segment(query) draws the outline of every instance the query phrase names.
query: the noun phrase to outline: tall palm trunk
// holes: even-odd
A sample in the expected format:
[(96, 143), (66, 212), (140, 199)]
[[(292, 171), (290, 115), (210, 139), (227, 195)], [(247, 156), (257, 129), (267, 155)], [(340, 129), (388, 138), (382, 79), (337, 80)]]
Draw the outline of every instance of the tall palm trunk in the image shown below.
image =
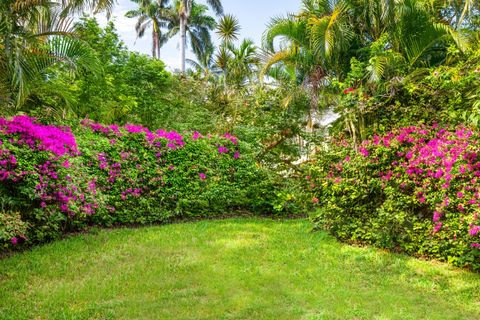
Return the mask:
[(160, 46), (161, 48), (160, 39), (160, 33), (161, 31), (158, 22), (154, 20), (153, 22), (152, 47), (152, 57), (155, 58), (160, 59)]
[(161, 45), (161, 36), (162, 35), (158, 34), (157, 47), (157, 57), (160, 61), (161, 57), (160, 53)]
[(155, 29), (156, 28), (153, 28), (152, 35), (152, 56), (154, 59), (157, 58), (157, 51), (159, 51), (158, 38), (158, 34)]
[(180, 15), (180, 33), (181, 41), (180, 45), (181, 51), (181, 72), (184, 73), (186, 68), (186, 27), (188, 18), (187, 16), (187, 12), (183, 9)]

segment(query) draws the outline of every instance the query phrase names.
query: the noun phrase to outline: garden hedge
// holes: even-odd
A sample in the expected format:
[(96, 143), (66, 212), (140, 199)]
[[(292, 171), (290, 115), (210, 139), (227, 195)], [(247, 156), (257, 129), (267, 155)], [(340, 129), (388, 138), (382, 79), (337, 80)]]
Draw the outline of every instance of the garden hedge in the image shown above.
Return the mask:
[(456, 265), (480, 270), (480, 132), (463, 127), (451, 128), (440, 128), (437, 124), (430, 127), (415, 126), (396, 129), (382, 136), (374, 136), (356, 148), (351, 148), (346, 141), (333, 141), (325, 151), (320, 153), (316, 162), (309, 168), (310, 174), (307, 178), (307, 189), (312, 193), (312, 200), (317, 207), (313, 219), (317, 226), (328, 230), (340, 239), (371, 244), (390, 249), (448, 261)]
[(142, 224), (159, 223), (179, 218), (210, 217), (240, 210), (261, 214), (273, 211), (276, 182), (268, 172), (258, 167), (246, 144), (240, 142), (233, 135), (203, 136), (197, 132), (182, 134), (160, 130), (153, 132), (144, 127), (130, 124), (120, 127), (116, 125), (104, 125), (85, 120), (75, 126), (74, 133), (70, 127), (40, 124), (36, 119), (25, 116), (18, 116), (11, 119), (0, 119), (0, 246), (6, 249), (32, 243), (38, 243), (57, 238), (65, 233), (84, 229), (91, 225), (108, 226), (123, 224)]

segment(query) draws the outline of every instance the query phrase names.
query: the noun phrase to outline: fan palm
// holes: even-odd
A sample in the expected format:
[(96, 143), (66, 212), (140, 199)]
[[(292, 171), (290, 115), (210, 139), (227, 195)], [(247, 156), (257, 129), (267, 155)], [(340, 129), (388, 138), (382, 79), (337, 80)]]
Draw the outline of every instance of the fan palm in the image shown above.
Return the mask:
[(219, 37), (222, 41), (215, 57), (215, 62), (218, 68), (222, 71), (223, 75), (223, 81), (224, 89), (227, 89), (228, 66), (232, 58), (231, 50), (228, 46), (238, 39), (240, 29), (241, 29), (238, 19), (234, 15), (228, 14), (221, 17), (217, 26), (216, 32)]
[(152, 57), (160, 59), (160, 48), (167, 42), (168, 38), (166, 35), (162, 34), (162, 27), (166, 26), (168, 6), (169, 0), (131, 0), (140, 6), (136, 9), (128, 11), (125, 16), (129, 18), (137, 18), (136, 28), (137, 36), (141, 39), (145, 34), (147, 28), (152, 27)]

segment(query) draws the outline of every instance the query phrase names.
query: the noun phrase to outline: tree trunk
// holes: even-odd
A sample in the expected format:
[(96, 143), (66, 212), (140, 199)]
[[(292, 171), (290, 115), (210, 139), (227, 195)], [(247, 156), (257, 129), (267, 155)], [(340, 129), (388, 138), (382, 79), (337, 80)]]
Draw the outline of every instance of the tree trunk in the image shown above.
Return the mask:
[(185, 73), (186, 53), (186, 32), (187, 16), (185, 12), (182, 12), (180, 16), (180, 33), (181, 41), (180, 45), (181, 53), (181, 73)]
[(152, 34), (152, 56), (155, 60), (156, 57), (156, 55), (158, 44), (158, 37), (154, 27)]

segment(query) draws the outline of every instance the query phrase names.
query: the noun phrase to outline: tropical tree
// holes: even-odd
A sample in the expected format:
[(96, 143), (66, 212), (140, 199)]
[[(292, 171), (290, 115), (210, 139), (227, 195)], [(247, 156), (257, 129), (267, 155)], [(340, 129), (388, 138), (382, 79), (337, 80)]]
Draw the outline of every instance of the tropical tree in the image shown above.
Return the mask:
[(128, 11), (125, 16), (129, 18), (137, 18), (136, 28), (137, 36), (141, 39), (145, 34), (146, 30), (151, 27), (152, 29), (152, 57), (160, 59), (160, 49), (168, 40), (167, 34), (162, 34), (162, 27), (167, 26), (167, 13), (170, 8), (168, 6), (170, 0), (131, 0), (140, 6), (136, 9)]
[(251, 81), (257, 67), (260, 61), (259, 57), (257, 53), (257, 49), (253, 41), (249, 39), (244, 39), (238, 47), (231, 43), (227, 44), (227, 47), (230, 52), (230, 58), (227, 64), (228, 75), (227, 82), (233, 84), (237, 90), (242, 87), (247, 81)]
[(264, 45), (265, 53), (262, 74), (267, 74), (272, 67), (276, 67), (275, 74), (292, 75), (292, 69), (295, 70), (296, 82), (301, 83), (311, 94), (311, 105), (307, 127), (312, 129), (314, 116), (317, 111), (319, 100), (319, 90), (330, 82), (328, 78), (331, 74), (341, 78), (343, 73), (342, 67), (348, 59), (347, 51), (354, 36), (349, 20), (349, 13), (347, 4), (343, 1), (311, 0), (304, 0), (300, 14), (272, 19), (270, 24), (264, 36)]
[(215, 29), (216, 25), (216, 21), (212, 16), (208, 15), (208, 6), (191, 1), (188, 11), (188, 22), (186, 25), (183, 16), (185, 11), (184, 6), (185, 4), (183, 0), (176, 0), (173, 7), (169, 14), (169, 22), (167, 25), (168, 31), (168, 37), (172, 37), (180, 33), (181, 41), (181, 71), (185, 73), (185, 65), (186, 61), (185, 52), (188, 38), (192, 50), (197, 56), (201, 55), (213, 46), (211, 36), (211, 31)]
[[(81, 14), (85, 10), (91, 11), (95, 13), (103, 12), (107, 12), (109, 16), (118, 0), (55, 0), (50, 2), (60, 3), (63, 9), (63, 15), (70, 14)], [(35, 0), (26, 0), (26, 2), (47, 2), (40, 0), (41, 1)]]
[(218, 23), (216, 32), (223, 44), (232, 43), (233, 41), (238, 40), (239, 33), (241, 29), (238, 19), (234, 15), (226, 14), (220, 18)]
[(453, 27), (456, 29), (459, 29), (470, 24), (470, 18), (473, 12), (480, 10), (480, 4), (478, 0), (427, 0), (426, 4), (434, 15), (446, 21)]
[(0, 75), (0, 99), (7, 105), (21, 107), (33, 90), (40, 87), (49, 81), (48, 74), (52, 67), (59, 66), (73, 72), (81, 70), (99, 71), (99, 65), (91, 50), (74, 36), (74, 28), (73, 19), (63, 15), (65, 8), (61, 3), (48, 1), (30, 0), (26, 1), (14, 0), (5, 0), (0, 3)]
[(196, 57), (196, 62), (195, 60), (187, 59), (187, 63), (194, 69), (195, 73), (199, 75), (204, 80), (209, 80), (218, 75), (221, 71), (215, 63), (214, 57), (215, 47), (211, 46), (205, 49), (204, 51), (195, 53)]
[(215, 56), (215, 63), (219, 69), (223, 72), (223, 80), (225, 89), (227, 88), (228, 66), (232, 58), (232, 56), (228, 46), (238, 39), (240, 29), (241, 29), (238, 19), (234, 16), (230, 14), (222, 16), (218, 23), (216, 32), (219, 37), (222, 41), (218, 50)]
[[(436, 65), (445, 61), (449, 45), (453, 44), (463, 51), (467, 48), (465, 38), (435, 10), (445, 10), (445, 3), (440, 6), (440, 1), (412, 0), (303, 0), (303, 6), (299, 14), (273, 19), (264, 36), (264, 47), (267, 52), (263, 70), (263, 74), (268, 74), (273, 67), (276, 75), (284, 76), (294, 74), (302, 85), (309, 90), (312, 98), (311, 113), (317, 109), (321, 89), (329, 86), (334, 81), (343, 81), (351, 70), (352, 58), (356, 58), (369, 74), (364, 79), (373, 84), (368, 90), (374, 90), (377, 84), (386, 84), (389, 80), (420, 67)], [(455, 22), (462, 17), (455, 9), (458, 17)], [(359, 109), (362, 104), (356, 104)], [(433, 2), (438, 3), (432, 7)]]
[[(193, 22), (193, 15), (195, 11), (196, 4), (194, 0), (177, 0), (175, 7), (177, 16), (180, 36), (181, 60), (181, 71), (185, 72), (186, 53), (187, 39), (187, 35), (189, 27), (188, 25)], [(206, 0), (209, 7), (218, 15), (223, 14), (223, 8), (221, 0)]]

